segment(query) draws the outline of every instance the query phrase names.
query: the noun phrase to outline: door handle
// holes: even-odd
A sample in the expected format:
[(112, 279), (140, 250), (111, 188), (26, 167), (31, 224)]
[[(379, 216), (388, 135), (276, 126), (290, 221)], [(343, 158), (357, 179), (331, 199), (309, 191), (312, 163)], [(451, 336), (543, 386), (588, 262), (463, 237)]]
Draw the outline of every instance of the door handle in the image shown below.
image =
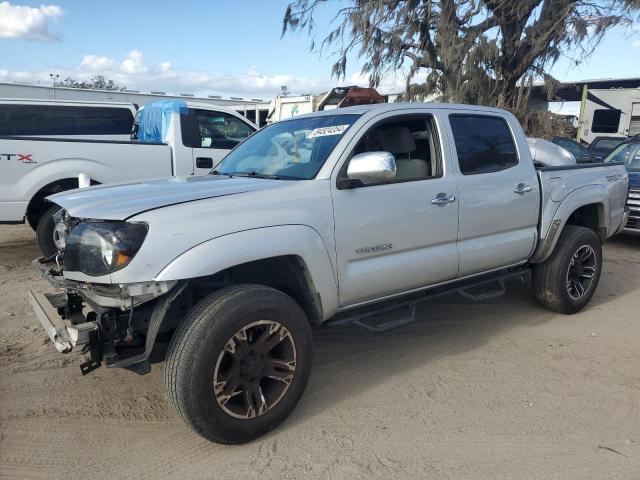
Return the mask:
[(444, 205), (455, 202), (457, 200), (456, 199), (455, 195), (448, 195), (444, 193), (439, 193), (436, 197), (431, 200), (431, 203), (435, 205)]
[(523, 183), (519, 183), (514, 190), (514, 193), (521, 194), (523, 194), (532, 191), (533, 187), (529, 185), (527, 185)]
[(196, 168), (213, 168), (213, 159), (209, 157), (197, 157), (196, 160)]

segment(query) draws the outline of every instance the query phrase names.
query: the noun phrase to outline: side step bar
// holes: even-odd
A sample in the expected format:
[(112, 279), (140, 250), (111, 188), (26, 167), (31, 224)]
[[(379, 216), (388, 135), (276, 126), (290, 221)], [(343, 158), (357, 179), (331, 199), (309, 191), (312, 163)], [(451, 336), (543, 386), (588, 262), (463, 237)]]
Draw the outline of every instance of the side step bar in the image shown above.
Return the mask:
[[(415, 320), (415, 312), (417, 303), (423, 300), (432, 299), (451, 294), (457, 293), (468, 299), (475, 301), (484, 301), (501, 296), (506, 293), (505, 280), (516, 277), (522, 277), (530, 272), (530, 267), (522, 266), (485, 275), (481, 277), (472, 278), (411, 294), (404, 297), (404, 301), (398, 299), (385, 302), (376, 308), (370, 307), (364, 307), (344, 312), (328, 323), (328, 325), (339, 326), (354, 324), (374, 333), (381, 333), (407, 324)], [(472, 292), (475, 288), (483, 286), (495, 282), (496, 288), (492, 290), (476, 293)]]

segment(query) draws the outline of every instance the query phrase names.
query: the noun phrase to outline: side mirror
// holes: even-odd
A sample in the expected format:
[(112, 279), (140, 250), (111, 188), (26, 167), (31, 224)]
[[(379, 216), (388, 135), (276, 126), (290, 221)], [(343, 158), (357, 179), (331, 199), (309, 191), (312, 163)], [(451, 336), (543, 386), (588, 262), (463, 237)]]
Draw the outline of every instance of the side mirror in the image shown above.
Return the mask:
[(366, 185), (390, 180), (396, 177), (396, 163), (394, 155), (385, 151), (379, 151), (377, 152), (367, 152), (356, 155), (350, 160), (347, 172), (347, 176), (349, 180), (355, 180), (361, 182)]

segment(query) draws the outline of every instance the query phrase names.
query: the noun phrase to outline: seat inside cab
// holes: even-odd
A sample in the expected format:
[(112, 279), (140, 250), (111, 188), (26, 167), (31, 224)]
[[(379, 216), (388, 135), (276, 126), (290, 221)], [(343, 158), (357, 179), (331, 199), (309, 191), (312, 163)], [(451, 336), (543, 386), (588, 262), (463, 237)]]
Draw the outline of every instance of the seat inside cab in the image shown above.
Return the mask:
[(390, 121), (379, 124), (365, 134), (356, 147), (354, 154), (379, 151), (385, 151), (393, 154), (396, 160), (396, 174), (395, 181), (417, 180), (440, 176), (437, 159), (435, 128), (432, 117), (422, 117), (404, 119), (400, 121)]

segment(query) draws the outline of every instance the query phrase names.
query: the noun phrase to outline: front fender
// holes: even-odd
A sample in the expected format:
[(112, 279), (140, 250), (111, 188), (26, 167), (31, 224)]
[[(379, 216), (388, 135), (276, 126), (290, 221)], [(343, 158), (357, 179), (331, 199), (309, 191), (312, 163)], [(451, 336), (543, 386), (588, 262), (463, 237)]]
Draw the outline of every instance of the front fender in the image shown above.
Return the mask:
[(319, 235), (313, 228), (303, 225), (281, 225), (247, 230), (224, 235), (199, 244), (176, 257), (157, 274), (154, 280), (163, 281), (193, 278), (212, 275), (231, 267), (253, 261), (280, 256), (291, 255), (299, 257), (304, 263), (315, 289), (321, 298), (323, 316), (325, 320), (337, 312), (338, 300), (338, 289), (335, 275), (326, 246)]

